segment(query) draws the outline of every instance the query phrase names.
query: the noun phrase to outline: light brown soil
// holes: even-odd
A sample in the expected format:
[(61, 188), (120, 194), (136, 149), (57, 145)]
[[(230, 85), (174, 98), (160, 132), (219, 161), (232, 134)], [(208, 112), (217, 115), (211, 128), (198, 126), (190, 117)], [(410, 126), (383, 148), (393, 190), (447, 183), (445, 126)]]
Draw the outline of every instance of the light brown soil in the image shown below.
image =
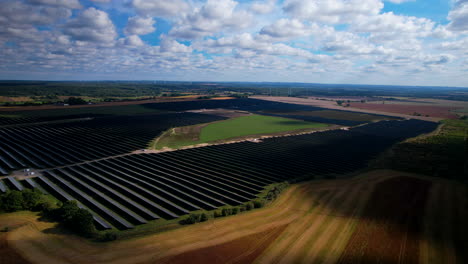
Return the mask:
[(428, 105), (421, 105), (387, 104), (352, 103), (349, 105), (353, 108), (356, 108), (374, 111), (395, 113), (399, 114), (412, 115), (416, 113), (420, 114), (424, 116), (434, 117), (448, 119), (455, 119), (459, 117), (455, 114), (450, 111), (459, 109), (459, 107), (436, 106)]
[(231, 263), (252, 263), (285, 229), (287, 225), (277, 227), (258, 233), (246, 236), (229, 242), (214, 246), (200, 249), (184, 253), (158, 261), (158, 263), (185, 264), (183, 263), (200, 264), (208, 263), (213, 264), (220, 263), (218, 264)]
[(7, 238), (8, 233), (0, 233), (0, 263), (5, 264), (30, 264), (30, 262), (29, 262), (25, 259), (13, 249), (10, 247), (9, 242)]
[(432, 184), (430, 181), (407, 177), (402, 176), (389, 179), (377, 184), (373, 193), (365, 209), (357, 227), (339, 260), (339, 263), (417, 263), (419, 260), (419, 242), (422, 237), (422, 221), (424, 217), (424, 209), (428, 196), (428, 192)]

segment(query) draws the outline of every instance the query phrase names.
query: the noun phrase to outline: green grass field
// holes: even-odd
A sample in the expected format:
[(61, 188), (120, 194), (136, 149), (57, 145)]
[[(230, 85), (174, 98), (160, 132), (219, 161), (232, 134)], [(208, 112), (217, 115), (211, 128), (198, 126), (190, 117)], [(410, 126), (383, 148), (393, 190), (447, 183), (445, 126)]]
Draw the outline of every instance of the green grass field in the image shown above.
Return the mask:
[(200, 142), (202, 143), (244, 136), (260, 134), (267, 134), (290, 131), (302, 129), (317, 128), (324, 127), (327, 125), (303, 121), (277, 117), (257, 115), (251, 115), (236, 118), (216, 123), (211, 124), (203, 128), (200, 134)]
[(200, 129), (196, 129), (196, 126), (189, 127), (183, 132), (177, 133), (171, 130), (161, 137), (155, 145), (156, 150), (164, 147), (175, 148), (179, 148), (185, 146), (206, 143), (253, 135), (267, 134), (271, 134), (292, 131), (306, 129), (311, 129), (327, 127), (329, 125), (285, 118), (259, 115), (249, 115), (209, 124)]

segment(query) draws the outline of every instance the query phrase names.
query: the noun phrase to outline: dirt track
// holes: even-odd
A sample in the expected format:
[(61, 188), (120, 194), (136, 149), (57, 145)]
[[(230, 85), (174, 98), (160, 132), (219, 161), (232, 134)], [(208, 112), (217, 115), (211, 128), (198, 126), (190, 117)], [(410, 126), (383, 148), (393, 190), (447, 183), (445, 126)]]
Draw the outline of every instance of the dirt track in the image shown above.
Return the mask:
[[(432, 183), (431, 191), (427, 194), (430, 205), (441, 211), (428, 210), (424, 215), (424, 222), (420, 233), (416, 238), (416, 248), (420, 249), (421, 254), (415, 256), (423, 263), (463, 263), (463, 247), (467, 241), (467, 231), (462, 219), (466, 219), (468, 208), (462, 205), (466, 202), (466, 189), (452, 182), (393, 171), (381, 170), (367, 173), (351, 179), (331, 180), (323, 180), (293, 185), (272, 204), (266, 208), (230, 217), (213, 220), (150, 236), (104, 244), (91, 243), (83, 239), (53, 232), (55, 224), (37, 221), (32, 214), (6, 215), (0, 217), (0, 228), (15, 221), (28, 222), (26, 225), (8, 233), (9, 246), (33, 263), (157, 263), (163, 261), (168, 263), (192, 259), (199, 263), (216, 263), (215, 258), (225, 263), (226, 257), (234, 263), (331, 263), (337, 263), (363, 218), (370, 223), (378, 223), (379, 219), (365, 213), (370, 198), (377, 183), (397, 177), (403, 177), (411, 179), (421, 179)], [(394, 230), (399, 242), (406, 236), (406, 229), (402, 227)], [(253, 251), (246, 252), (245, 246), (252, 242)], [(391, 259), (381, 259), (381, 263), (394, 263)], [(370, 246), (369, 255), (373, 252)], [(393, 188), (396, 193), (399, 188)]]

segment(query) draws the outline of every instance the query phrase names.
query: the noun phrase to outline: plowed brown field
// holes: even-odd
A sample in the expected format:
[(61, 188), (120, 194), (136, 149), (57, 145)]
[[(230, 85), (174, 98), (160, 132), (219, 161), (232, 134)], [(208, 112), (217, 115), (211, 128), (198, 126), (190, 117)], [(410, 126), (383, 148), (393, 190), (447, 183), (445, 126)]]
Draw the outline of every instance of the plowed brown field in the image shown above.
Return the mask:
[(387, 104), (365, 103), (351, 103), (350, 106), (354, 108), (393, 113), (412, 115), (416, 113), (420, 114), (424, 116), (443, 118), (450, 119), (456, 119), (459, 117), (454, 113), (450, 111), (459, 109), (459, 107), (435, 106), (416, 105), (396, 104)]

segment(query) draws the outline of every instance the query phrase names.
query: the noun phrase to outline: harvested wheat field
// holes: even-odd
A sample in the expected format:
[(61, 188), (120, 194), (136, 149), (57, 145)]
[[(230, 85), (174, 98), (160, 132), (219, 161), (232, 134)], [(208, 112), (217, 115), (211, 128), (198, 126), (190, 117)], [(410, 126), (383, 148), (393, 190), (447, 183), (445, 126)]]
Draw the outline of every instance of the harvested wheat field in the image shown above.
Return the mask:
[(444, 180), (388, 170), (377, 170), (349, 179), (315, 181), (293, 185), (268, 207), (239, 215), (214, 220), (162, 233), (135, 239), (108, 243), (92, 243), (81, 238), (54, 232), (54, 224), (40, 221), (32, 214), (11, 214), (0, 217), (0, 227), (13, 224), (12, 219), (23, 225), (5, 234), (8, 244), (2, 243), (2, 249), (14, 254), (18, 254), (31, 263), (267, 263), (467, 263), (466, 249), (468, 240), (467, 226), (463, 222), (468, 215), (466, 186)]
[(448, 119), (456, 119), (459, 117), (451, 111), (453, 111), (461, 108), (460, 107), (442, 106), (420, 105), (393, 104), (387, 104), (365, 103), (350, 103), (350, 107), (368, 110), (372, 110), (384, 112), (401, 114), (412, 115), (417, 114), (425, 116)]

